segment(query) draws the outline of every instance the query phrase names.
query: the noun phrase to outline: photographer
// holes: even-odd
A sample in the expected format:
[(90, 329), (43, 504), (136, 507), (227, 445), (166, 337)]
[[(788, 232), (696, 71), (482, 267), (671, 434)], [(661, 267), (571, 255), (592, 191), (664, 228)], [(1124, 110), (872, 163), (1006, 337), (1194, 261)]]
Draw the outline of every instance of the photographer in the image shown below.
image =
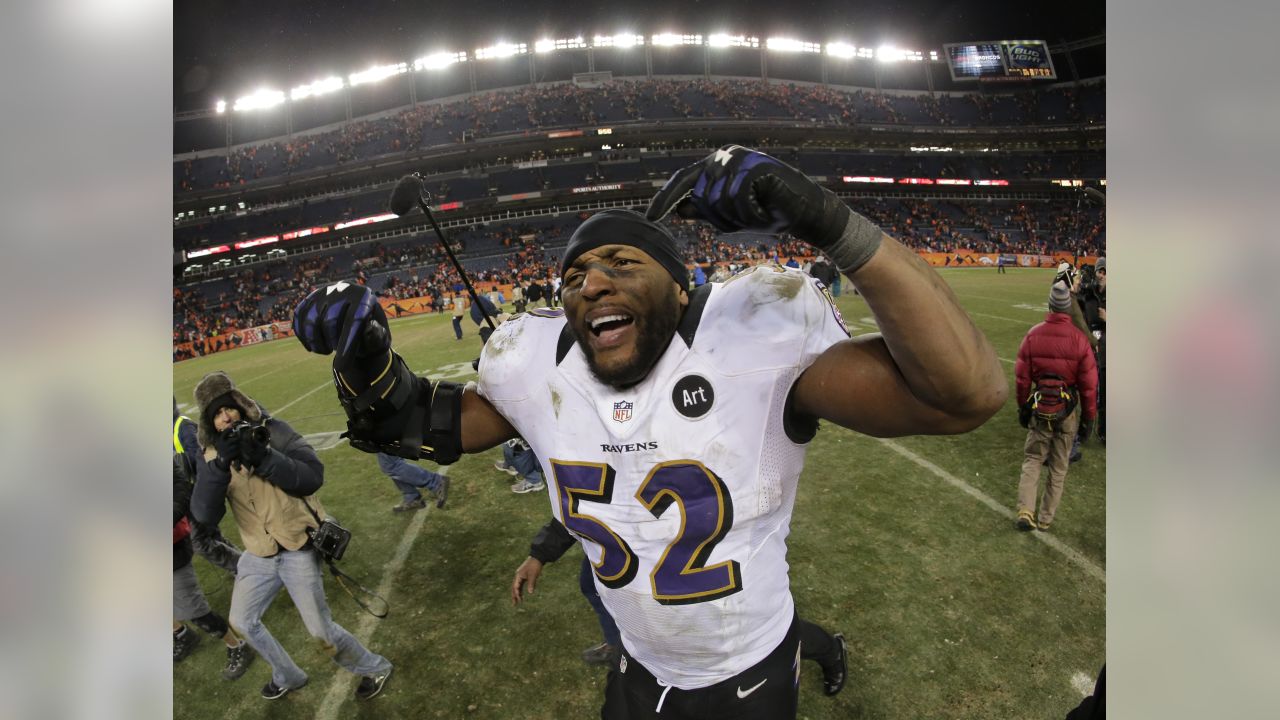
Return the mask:
[(1099, 258), (1091, 273), (1082, 281), (1080, 292), (1078, 296), (1091, 337), (1096, 339), (1095, 352), (1098, 370), (1098, 418), (1097, 431), (1098, 439), (1105, 444), (1105, 358), (1106, 336), (1106, 283), (1107, 275), (1105, 258)]
[(231, 602), (230, 624), (272, 668), (272, 678), (262, 689), (263, 698), (276, 699), (306, 684), (308, 677), (260, 621), (281, 587), (287, 589), (307, 628), (337, 664), (362, 678), (355, 695), (365, 700), (378, 694), (393, 670), (390, 662), (365, 648), (356, 638), (332, 620), (324, 595), (320, 556), (311, 543), (310, 532), (321, 524), (324, 509), (313, 495), (323, 483), (323, 467), (312, 447), (287, 424), (266, 414), (259, 404), (238, 390), (224, 372), (206, 374), (194, 391), (199, 413), (198, 441), (203, 450), (191, 504), (191, 515), (200, 522), (216, 526), (229, 503), (246, 549), (241, 556)]

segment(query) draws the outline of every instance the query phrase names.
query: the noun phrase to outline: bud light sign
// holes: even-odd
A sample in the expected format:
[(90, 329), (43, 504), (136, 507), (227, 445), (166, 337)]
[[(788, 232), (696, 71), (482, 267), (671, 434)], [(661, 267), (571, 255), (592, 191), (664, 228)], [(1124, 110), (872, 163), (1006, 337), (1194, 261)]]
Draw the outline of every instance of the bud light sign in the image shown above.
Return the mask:
[(1045, 55), (1043, 46), (1037, 45), (1027, 45), (1018, 44), (1008, 46), (1008, 59), (1010, 67), (1028, 68), (1045, 67)]

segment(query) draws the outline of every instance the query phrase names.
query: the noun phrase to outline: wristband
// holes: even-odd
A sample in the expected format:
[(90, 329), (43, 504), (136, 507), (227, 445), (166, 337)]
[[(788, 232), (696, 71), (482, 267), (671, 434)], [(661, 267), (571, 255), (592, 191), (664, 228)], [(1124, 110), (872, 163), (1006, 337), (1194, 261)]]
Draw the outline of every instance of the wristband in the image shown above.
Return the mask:
[(850, 211), (844, 230), (840, 236), (827, 247), (822, 248), (840, 271), (846, 275), (853, 273), (869, 260), (879, 248), (883, 232), (878, 226), (865, 217), (855, 212)]

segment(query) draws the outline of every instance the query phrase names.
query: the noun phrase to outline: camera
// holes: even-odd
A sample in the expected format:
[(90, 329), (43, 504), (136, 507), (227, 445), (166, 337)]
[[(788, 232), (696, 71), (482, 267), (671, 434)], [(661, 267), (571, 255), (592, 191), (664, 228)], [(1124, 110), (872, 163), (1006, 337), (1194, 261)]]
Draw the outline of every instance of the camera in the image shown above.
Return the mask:
[(1097, 285), (1097, 280), (1096, 271), (1093, 265), (1087, 264), (1083, 264), (1079, 271), (1081, 279), (1080, 288), (1081, 293), (1092, 292)]
[(265, 446), (269, 444), (270, 438), (270, 432), (266, 426), (260, 424), (256, 425), (244, 420), (237, 422), (228, 429), (227, 433), (234, 437), (238, 437), (240, 442), (244, 443), (251, 439), (260, 445)]
[(309, 530), (308, 534), (315, 549), (325, 558), (332, 561), (336, 561), (342, 558), (351, 539), (351, 532), (340, 525), (332, 518), (327, 518), (321, 522), (319, 527)]

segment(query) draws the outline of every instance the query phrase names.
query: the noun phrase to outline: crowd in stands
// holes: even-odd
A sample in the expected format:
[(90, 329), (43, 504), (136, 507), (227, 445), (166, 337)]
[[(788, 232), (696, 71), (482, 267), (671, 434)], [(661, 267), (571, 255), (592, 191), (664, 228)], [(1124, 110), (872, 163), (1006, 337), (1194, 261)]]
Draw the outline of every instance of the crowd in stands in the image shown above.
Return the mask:
[[(956, 155), (948, 153), (889, 154), (848, 151), (822, 151), (779, 148), (772, 152), (812, 176), (876, 175), (894, 177), (992, 179), (1019, 180), (1065, 178), (1096, 178), (1105, 176), (1105, 158), (1102, 153), (1076, 152)], [(521, 169), (506, 165), (447, 179), (428, 178), (428, 188), (438, 202), (480, 199), (495, 193), (569, 189), (578, 186), (612, 182), (630, 182), (669, 177), (672, 172), (692, 160), (682, 155), (602, 153), (596, 158), (538, 168)], [(174, 248), (187, 250), (340, 222), (385, 212), (386, 189), (371, 189), (363, 193), (243, 213), (229, 212), (181, 223), (174, 231)]]
[[(296, 256), (236, 271), (226, 277), (175, 286), (173, 344), (193, 342), (278, 321), (290, 322), (293, 309), (312, 288), (342, 279), (356, 279), (395, 301), (430, 296), (434, 312), (446, 311), (445, 298), (463, 291), (462, 282), (437, 243), (430, 236), (391, 244), (372, 242), (344, 252)], [(857, 198), (849, 204), (910, 247), (921, 251), (1038, 254), (1067, 251), (1080, 255), (1102, 256), (1106, 239), (1102, 211), (1065, 202), (996, 201), (988, 202)], [(453, 248), (467, 268), (472, 282), (481, 290), (514, 283), (546, 285), (558, 274), (558, 260), (572, 230), (585, 215), (547, 220), (472, 227), (450, 234)], [(707, 224), (671, 218), (667, 227), (683, 246), (688, 264), (732, 264), (739, 267), (812, 255), (807, 245), (791, 238), (749, 233), (720, 234)], [(191, 355), (175, 351), (175, 361)]]
[(389, 115), (349, 122), (337, 129), (235, 148), (225, 155), (177, 161), (174, 165), (175, 192), (240, 186), (255, 180), (434, 146), (457, 143), (472, 138), (537, 131), (555, 127), (577, 127), (642, 120), (659, 121), (705, 118), (748, 119), (783, 119), (834, 124), (877, 123), (950, 126), (1062, 124), (1099, 122), (1104, 118), (1105, 88), (1101, 83), (1076, 87), (1064, 85), (999, 94), (889, 94), (866, 90), (837, 89), (829, 86), (768, 83), (762, 81), (649, 79), (637, 81), (620, 80), (592, 89), (566, 83), (482, 93), (448, 103), (421, 104)]

